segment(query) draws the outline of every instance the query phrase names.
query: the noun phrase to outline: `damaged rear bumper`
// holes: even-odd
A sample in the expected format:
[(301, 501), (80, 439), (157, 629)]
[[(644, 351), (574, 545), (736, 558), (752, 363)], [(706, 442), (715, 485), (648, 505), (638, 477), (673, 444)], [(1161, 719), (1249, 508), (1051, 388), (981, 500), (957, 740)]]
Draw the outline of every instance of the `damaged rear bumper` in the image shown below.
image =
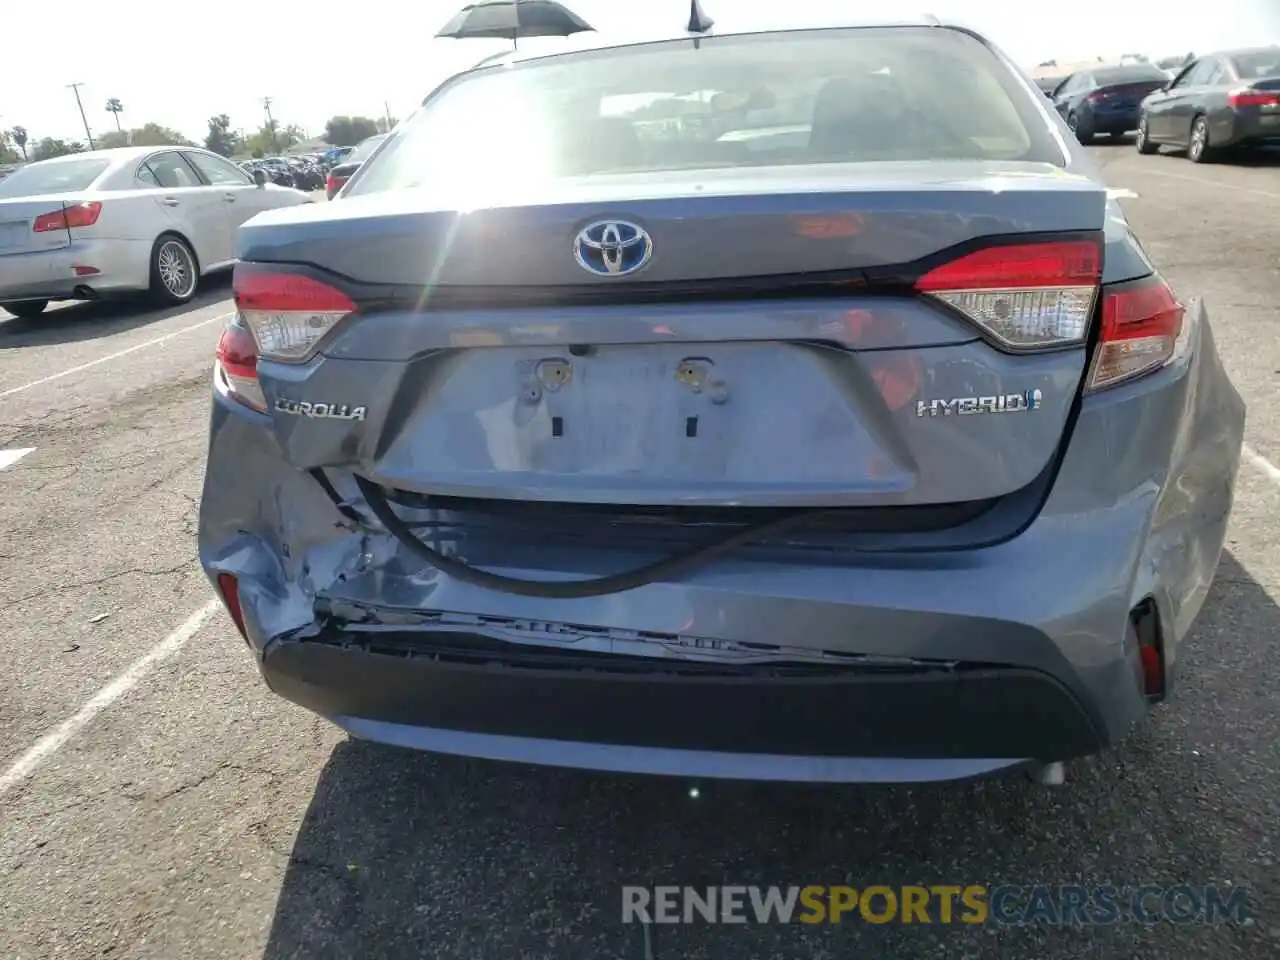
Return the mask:
[[(269, 643), (260, 665), (272, 691), (333, 721), (355, 736), (432, 751), (598, 770), (709, 777), (819, 781), (943, 779), (976, 775), (1039, 757), (1064, 758), (1095, 752), (1106, 742), (1100, 719), (1050, 674), (1023, 668), (923, 662), (895, 668), (763, 664), (737, 665), (605, 655), (563, 654), (522, 646), (519, 657), (499, 663), (485, 637), (415, 631), (366, 635), (344, 632)], [(993, 638), (974, 636), (976, 647)]]

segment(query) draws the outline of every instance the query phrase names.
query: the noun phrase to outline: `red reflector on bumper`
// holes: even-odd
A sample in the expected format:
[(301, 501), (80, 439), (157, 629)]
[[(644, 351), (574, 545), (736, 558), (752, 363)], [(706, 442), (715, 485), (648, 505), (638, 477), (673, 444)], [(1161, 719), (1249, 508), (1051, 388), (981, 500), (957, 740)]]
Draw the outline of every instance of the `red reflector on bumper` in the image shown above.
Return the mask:
[(229, 574), (223, 573), (217, 575), (217, 586), (224, 604), (226, 608), (242, 637), (248, 640), (238, 591), (238, 583), (237, 578)]

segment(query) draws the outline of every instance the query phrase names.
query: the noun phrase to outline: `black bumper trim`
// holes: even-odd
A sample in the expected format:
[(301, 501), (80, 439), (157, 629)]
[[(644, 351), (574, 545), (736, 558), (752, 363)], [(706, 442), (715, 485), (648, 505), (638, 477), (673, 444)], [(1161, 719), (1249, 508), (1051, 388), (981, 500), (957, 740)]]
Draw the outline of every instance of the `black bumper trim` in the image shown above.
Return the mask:
[(269, 687), (284, 698), (326, 717), (353, 717), (403, 725), (531, 738), (735, 753), (841, 757), (1067, 759), (1098, 751), (1107, 744), (1082, 704), (1058, 681), (1044, 672), (1014, 667), (984, 667), (896, 672), (846, 671), (794, 676), (709, 676), (665, 671), (659, 662), (651, 673), (511, 666), (498, 663), (455, 662), (427, 656), (394, 655), (317, 640), (278, 640), (269, 645), (260, 666)]

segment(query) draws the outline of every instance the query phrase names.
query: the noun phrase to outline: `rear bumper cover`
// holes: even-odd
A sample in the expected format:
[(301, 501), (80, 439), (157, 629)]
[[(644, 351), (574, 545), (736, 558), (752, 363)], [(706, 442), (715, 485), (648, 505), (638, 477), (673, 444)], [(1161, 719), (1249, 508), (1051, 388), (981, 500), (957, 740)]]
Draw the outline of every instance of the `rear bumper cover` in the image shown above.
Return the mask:
[[(1230, 512), (1244, 419), (1243, 404), (1223, 370), (1198, 303), (1188, 312), (1193, 347), (1169, 369), (1085, 401), (1049, 498), (1031, 525), (1010, 540), (973, 550), (866, 555), (810, 565), (728, 558), (683, 578), (604, 597), (569, 600), (522, 599), (461, 584), (411, 559), (389, 537), (346, 532), (319, 486), (286, 462), (263, 419), (215, 398), (200, 531), (201, 561), (211, 578), (224, 571), (239, 577), (250, 645), (271, 688), (361, 737), (442, 752), (607, 770), (793, 780), (920, 780), (975, 775), (1030, 759), (1048, 761), (1091, 752), (1119, 740), (1146, 711), (1136, 652), (1127, 634), (1129, 612), (1146, 597), (1156, 602), (1169, 669), (1212, 581)], [(476, 632), (493, 642), (499, 621), (587, 625), (588, 630), (670, 635), (967, 665), (955, 670), (871, 676), (847, 671), (795, 679), (687, 677), (656, 666), (650, 673), (516, 668), (510, 664), (379, 653), (365, 645), (369, 633), (328, 634), (315, 615), (320, 596), (371, 611), (382, 624), (397, 622), (429, 648), (434, 631), (409, 623), (425, 609), (475, 617)], [(527, 577), (596, 575), (638, 565), (636, 557), (599, 557), (549, 544), (477, 560), (494, 572)]]
[[(558, 764), (599, 768), (598, 755), (611, 749), (632, 755), (649, 753), (646, 772), (706, 774), (709, 765), (727, 776), (754, 777), (761, 757), (772, 757), (771, 766), (839, 767), (841, 759), (857, 758), (865, 768), (874, 760), (945, 760), (955, 772), (1010, 765), (1030, 757), (1064, 758), (1094, 752), (1106, 743), (1102, 720), (1048, 673), (1009, 667), (972, 668), (892, 674), (845, 672), (792, 677), (758, 674), (701, 676), (678, 672), (656, 660), (648, 670), (562, 669), (450, 661), (429, 656), (405, 657), (342, 644), (350, 635), (319, 641), (277, 641), (269, 646), (260, 666), (273, 691), (337, 722), (355, 734), (375, 737), (388, 727), (399, 728), (398, 741), (410, 746), (449, 741), (451, 732), (503, 741), (506, 759), (534, 759), (540, 742), (559, 744)], [(989, 638), (974, 635), (972, 644), (979, 647)]]
[[(97, 293), (147, 289), (149, 281), (151, 242), (138, 240), (78, 240), (59, 250), (0, 255), (0, 302), (36, 299), (74, 299), (79, 288), (88, 288)], [(96, 269), (97, 273), (77, 274), (76, 267)]]

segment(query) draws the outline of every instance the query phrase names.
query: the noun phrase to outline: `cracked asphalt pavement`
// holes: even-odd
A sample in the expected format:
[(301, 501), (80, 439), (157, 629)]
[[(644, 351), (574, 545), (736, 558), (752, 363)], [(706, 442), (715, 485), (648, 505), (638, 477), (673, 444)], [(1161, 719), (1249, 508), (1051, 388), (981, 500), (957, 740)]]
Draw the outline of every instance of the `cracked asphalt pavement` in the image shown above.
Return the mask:
[[(1066, 787), (1050, 790), (1015, 779), (913, 788), (816, 788), (712, 783), (693, 801), (680, 782), (592, 775), (411, 754), (350, 741), (327, 724), (269, 695), (221, 611), (123, 695), (71, 730), (68, 719), (211, 599), (194, 554), (212, 351), (229, 302), (225, 280), (182, 311), (71, 304), (34, 323), (0, 317), (0, 449), (36, 448), (0, 476), (0, 777), (44, 736), (56, 734), (41, 763), (0, 790), (0, 955), (16, 958), (568, 958), (995, 957), (1264, 958), (1280, 956), (1280, 700), (1276, 695), (1280, 560), (1275, 551), (1280, 485), (1261, 460), (1243, 464), (1231, 534), (1211, 596), (1194, 631), (1177, 695), (1117, 751), (1070, 765)], [(1250, 408), (1248, 447), (1280, 465), (1280, 348), (1277, 344), (1280, 160), (1200, 167), (1173, 156), (1141, 158), (1124, 143), (1093, 148), (1111, 185), (1137, 194), (1122, 202), (1150, 253), (1180, 291), (1207, 298), (1221, 351)], [(622, 884), (845, 884), (904, 883), (1220, 884), (1246, 888), (1254, 920), (1246, 926), (1026, 928), (864, 924), (640, 927), (621, 923)]]

